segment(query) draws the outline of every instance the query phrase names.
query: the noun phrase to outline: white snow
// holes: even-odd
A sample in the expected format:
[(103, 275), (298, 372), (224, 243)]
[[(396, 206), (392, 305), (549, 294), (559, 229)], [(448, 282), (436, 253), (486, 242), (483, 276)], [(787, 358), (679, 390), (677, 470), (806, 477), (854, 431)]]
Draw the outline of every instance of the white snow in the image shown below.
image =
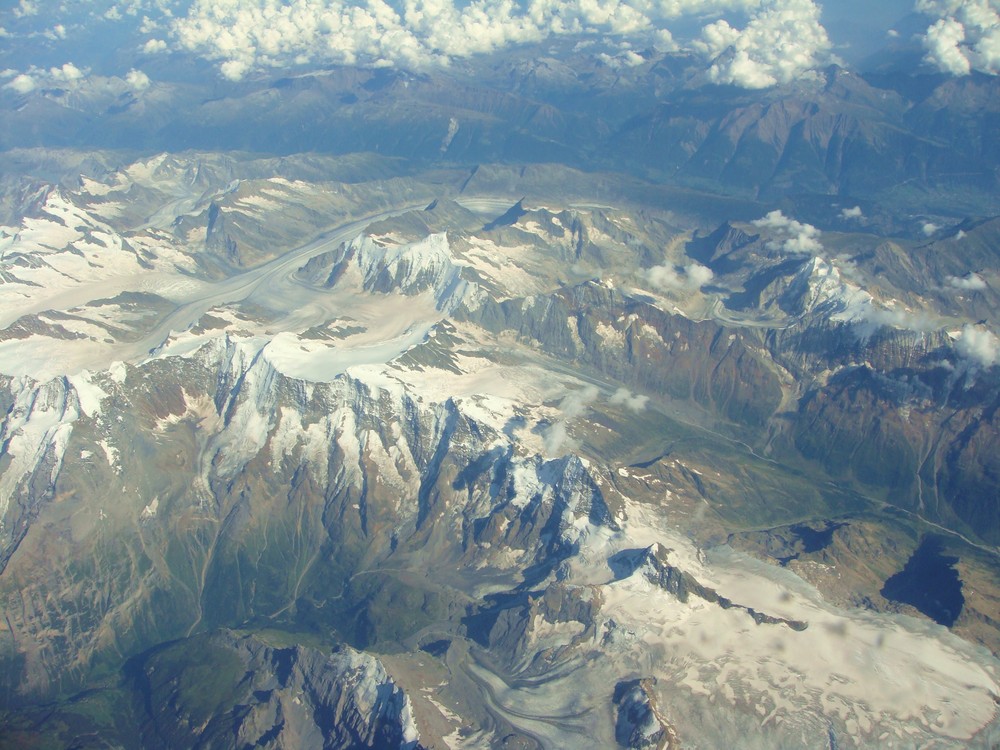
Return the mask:
[(97, 442), (97, 444), (102, 450), (109, 466), (117, 473), (121, 473), (121, 467), (119, 463), (119, 453), (117, 448), (103, 439)]
[(276, 419), (277, 383), (280, 376), (268, 362), (259, 356), (260, 341), (252, 340), (247, 342), (234, 343), (226, 348), (231, 380), (240, 383), (240, 387), (220, 409), (220, 413), (229, 415), (225, 429), (214, 437), (208, 449), (209, 454), (217, 457), (216, 470), (220, 476), (231, 476), (257, 455), (267, 442)]
[(79, 400), (67, 381), (60, 378), (39, 384), (25, 377), (16, 382), (13, 391), (14, 401), (0, 430), (0, 445), (5, 444), (5, 452), (10, 461), (0, 478), (0, 528), (4, 523), (9, 504), (22, 482), (33, 474), (47, 458), (51, 463), (50, 482), (54, 482), (61, 467), (65, 450), (75, 422), (80, 414)]
[(536, 496), (551, 495), (551, 488), (539, 478), (537, 465), (519, 461), (514, 468), (512, 474), (514, 489), (514, 495), (510, 500), (511, 505), (520, 509), (525, 508)]
[(230, 206), (236, 209), (259, 209), (276, 210), (281, 208), (286, 204), (272, 198), (268, 198), (264, 193), (259, 194), (242, 196)]
[(420, 324), (414, 324), (392, 339), (363, 344), (359, 341), (372, 340), (370, 336), (356, 335), (335, 344), (305, 340), (289, 333), (278, 333), (265, 348), (265, 356), (280, 372), (294, 378), (316, 382), (327, 382), (352, 367), (371, 364), (380, 364), (391, 361), (425, 339), (432, 323), (427, 322)]
[(794, 283), (802, 285), (804, 294), (803, 307), (806, 312), (822, 309), (828, 311), (834, 320), (853, 321), (866, 319), (871, 315), (872, 296), (855, 284), (844, 280), (839, 269), (829, 261), (816, 255), (803, 267)]
[(125, 363), (120, 361), (116, 361), (111, 363), (110, 367), (108, 369), (108, 375), (113, 382), (120, 384), (124, 383), (127, 376), (127, 367)]
[(81, 409), (86, 416), (92, 418), (102, 413), (102, 401), (109, 396), (102, 388), (93, 382), (94, 374), (87, 371), (82, 371), (76, 375), (70, 376), (68, 380), (76, 392), (80, 402)]
[(603, 586), (607, 616), (626, 623), (638, 636), (640, 647), (659, 654), (659, 675), (665, 685), (681, 685), (693, 693), (724, 700), (734, 705), (748, 702), (771, 707), (765, 720), (795, 721), (804, 706), (814, 707), (847, 723), (850, 730), (873, 741), (872, 732), (887, 730), (902, 738), (926, 733), (954, 741), (967, 740), (994, 718), (997, 709), (992, 697), (1000, 692), (997, 661), (984, 650), (968, 644), (941, 627), (907, 617), (880, 615), (860, 610), (843, 610), (826, 603), (817, 591), (792, 574), (722, 547), (705, 559), (687, 540), (665, 528), (665, 524), (642, 506), (628, 504), (629, 522), (612, 545), (640, 548), (658, 541), (672, 550), (668, 561), (736, 603), (778, 617), (809, 622), (806, 631), (795, 631), (783, 625), (757, 624), (740, 608), (725, 609), (693, 596), (684, 604), (637, 574)]
[(491, 295), (498, 301), (541, 293), (547, 288), (545, 273), (531, 273), (535, 260), (530, 255), (531, 249), (526, 246), (500, 246), (488, 239), (473, 236), (466, 239), (468, 247), (457, 255), (457, 261), (474, 270), (483, 282), (491, 287)]
[(159, 497), (154, 497), (150, 503), (146, 505), (140, 513), (140, 519), (145, 520), (151, 520), (157, 516), (159, 501)]
[(595, 331), (602, 338), (605, 346), (614, 347), (614, 349), (620, 349), (624, 347), (625, 343), (625, 336), (623, 332), (601, 321), (596, 324)]

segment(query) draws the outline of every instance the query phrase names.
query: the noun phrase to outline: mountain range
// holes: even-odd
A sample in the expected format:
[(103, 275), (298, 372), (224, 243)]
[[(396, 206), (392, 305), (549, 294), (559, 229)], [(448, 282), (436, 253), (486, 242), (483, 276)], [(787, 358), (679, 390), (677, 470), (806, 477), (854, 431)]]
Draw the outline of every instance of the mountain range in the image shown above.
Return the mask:
[(710, 84), (692, 74), (689, 55), (641, 50), (629, 66), (560, 40), (424, 72), (346, 67), (201, 83), (206, 63), (174, 58), (143, 92), (102, 85), (0, 92), (0, 747), (398, 748), (991, 746), (997, 741), (1000, 652), (1000, 419), (998, 97), (996, 76), (913, 75), (875, 62), (861, 73), (833, 64), (807, 79), (758, 91)]

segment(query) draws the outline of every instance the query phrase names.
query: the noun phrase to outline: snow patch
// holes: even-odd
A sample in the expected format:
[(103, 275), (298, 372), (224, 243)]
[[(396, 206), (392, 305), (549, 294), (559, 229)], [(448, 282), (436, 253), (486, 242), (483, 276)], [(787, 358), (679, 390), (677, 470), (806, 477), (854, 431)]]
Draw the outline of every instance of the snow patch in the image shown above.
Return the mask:
[(150, 503), (146, 505), (140, 513), (140, 519), (145, 521), (153, 519), (157, 516), (159, 501), (158, 497), (155, 497)]
[(102, 401), (110, 396), (102, 388), (93, 382), (94, 374), (87, 371), (83, 371), (76, 375), (68, 377), (69, 382), (76, 392), (80, 402), (81, 409), (86, 416), (92, 418), (102, 413)]
[(101, 440), (96, 443), (102, 450), (109, 466), (117, 473), (121, 474), (121, 467), (119, 463), (119, 453), (116, 447), (113, 446), (105, 440)]
[[(627, 501), (628, 520), (604, 551), (641, 548), (660, 542), (667, 550), (666, 563), (687, 573), (704, 585), (741, 606), (726, 609), (690, 593), (685, 603), (638, 574), (602, 585), (605, 615), (627, 625), (638, 637), (630, 648), (655, 650), (661, 684), (684, 686), (690, 693), (733, 704), (766, 706), (768, 720), (795, 723), (805, 705), (844, 724), (850, 734), (875, 740), (871, 733), (882, 728), (903, 737), (935, 736), (950, 741), (966, 741), (994, 718), (999, 663), (980, 648), (963, 641), (939, 626), (906, 617), (839, 609), (825, 602), (816, 590), (789, 571), (771, 566), (721, 546), (705, 556), (646, 507)], [(742, 607), (749, 607), (772, 616), (809, 623), (805, 630), (796, 630), (779, 623), (756, 623)], [(584, 583), (604, 574), (598, 566), (578, 562), (573, 579)]]
[(52, 488), (59, 473), (73, 426), (80, 415), (80, 401), (67, 379), (59, 378), (40, 384), (27, 378), (19, 378), (14, 381), (12, 389), (13, 402), (0, 429), (0, 445), (4, 445), (10, 462), (0, 478), (0, 532), (4, 528), (10, 501), (25, 483), (47, 468), (46, 483)]

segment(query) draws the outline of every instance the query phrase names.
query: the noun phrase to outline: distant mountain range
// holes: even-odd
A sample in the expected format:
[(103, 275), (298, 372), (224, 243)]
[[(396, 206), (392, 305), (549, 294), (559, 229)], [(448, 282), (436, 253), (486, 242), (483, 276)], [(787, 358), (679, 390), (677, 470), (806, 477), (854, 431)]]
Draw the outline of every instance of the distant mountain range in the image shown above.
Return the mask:
[(156, 83), (140, 93), (97, 84), (76, 89), (41, 89), (22, 95), (3, 90), (1, 145), (4, 149), (77, 147), (132, 150), (145, 153), (191, 149), (282, 154), (372, 152), (427, 164), (526, 163), (556, 162), (584, 169), (623, 171), (660, 182), (772, 202), (784, 200), (807, 205), (810, 197), (827, 196), (878, 204), (895, 215), (925, 213), (991, 215), (996, 213), (1000, 156), (1000, 85), (995, 77), (977, 74), (961, 79), (880, 70), (864, 75), (835, 67), (824, 69), (818, 78), (760, 92), (702, 83), (690, 71), (690, 59), (647, 52), (634, 67), (612, 66), (595, 55), (569, 51), (525, 49), (497, 63), (490, 58), (431, 73), (343, 68), (291, 77), (266, 78), (235, 84)]

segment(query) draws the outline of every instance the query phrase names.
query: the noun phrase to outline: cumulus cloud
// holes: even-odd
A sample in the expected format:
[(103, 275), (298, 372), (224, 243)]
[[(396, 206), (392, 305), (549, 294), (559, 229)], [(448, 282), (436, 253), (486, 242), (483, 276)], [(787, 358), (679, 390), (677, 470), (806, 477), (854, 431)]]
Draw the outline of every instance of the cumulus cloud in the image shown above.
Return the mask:
[(845, 301), (843, 309), (830, 315), (831, 320), (852, 324), (855, 335), (862, 340), (868, 339), (883, 327), (926, 333), (938, 329), (938, 324), (936, 318), (924, 311), (907, 309), (888, 299), (884, 304), (878, 303), (865, 292), (854, 286), (854, 291)]
[(19, 5), (12, 10), (15, 17), (25, 17), (37, 15), (39, 11), (37, 3), (32, 0), (20, 0)]
[(161, 26), (158, 21), (147, 16), (144, 16), (139, 26), (139, 31), (143, 34), (151, 34), (161, 29)]
[(161, 39), (150, 39), (142, 46), (142, 51), (148, 54), (154, 54), (164, 52), (168, 49), (167, 43)]
[(118, 20), (126, 16), (137, 17), (140, 13), (153, 12), (169, 16), (173, 16), (173, 11), (177, 4), (175, 0), (120, 0), (115, 3), (105, 12), (104, 17), (109, 20)]
[(793, 81), (830, 59), (831, 43), (824, 28), (820, 23), (820, 8), (811, 0), (767, 0), (761, 4), (743, 29), (734, 28), (724, 19), (705, 26), (695, 48), (712, 61), (708, 71), (709, 78), (716, 83), (731, 84), (753, 89), (764, 88)]
[(224, 78), (234, 81), (238, 81), (245, 77), (251, 66), (251, 62), (244, 60), (227, 60), (220, 65), (220, 72)]
[(781, 210), (773, 210), (764, 217), (752, 222), (754, 226), (768, 232), (773, 238), (766, 244), (769, 248), (792, 253), (818, 253), (823, 249), (819, 239), (821, 232), (816, 227), (785, 216)]
[(928, 221), (922, 224), (921, 229), (922, 232), (926, 237), (930, 237), (940, 230), (940, 225)]
[(860, 219), (864, 217), (863, 212), (860, 206), (853, 206), (855, 207), (842, 209), (840, 213), (841, 217), (845, 219)]
[(136, 92), (140, 92), (149, 88), (150, 82), (148, 75), (141, 71), (136, 69), (132, 69), (126, 74), (125, 79), (126, 83)]
[(947, 285), (954, 288), (966, 290), (981, 290), (987, 287), (985, 280), (978, 273), (970, 272), (965, 277), (947, 276), (946, 281)]
[(873, 304), (869, 308), (866, 314), (860, 322), (869, 324), (869, 331), (873, 331), (879, 327), (884, 326), (919, 332), (928, 332), (936, 329), (938, 325), (936, 319), (925, 311), (902, 309), (895, 307), (880, 307)]
[(631, 49), (627, 49), (615, 55), (611, 55), (607, 53), (600, 53), (597, 58), (606, 65), (614, 69), (637, 67), (645, 62), (645, 58), (640, 54)]
[(623, 387), (619, 389), (610, 397), (609, 402), (614, 405), (622, 405), (632, 411), (637, 412), (644, 410), (649, 400), (647, 396), (640, 394), (633, 394), (627, 389)]
[[(513, 0), (369, 0), (363, 4), (353, 0), (195, 0), (185, 14), (170, 21), (169, 40), (178, 48), (217, 62), (223, 75), (235, 80), (257, 70), (295, 65), (328, 64), (425, 68), (519, 44), (538, 42), (555, 36), (588, 34), (608, 39), (641, 38), (643, 43), (673, 50), (675, 44), (667, 26), (675, 18), (737, 12), (749, 17), (745, 28), (737, 29), (722, 21), (707, 25), (698, 49), (711, 62), (713, 79), (756, 88), (792, 80), (828, 58), (830, 43), (819, 21), (819, 11), (813, 0), (527, 0), (520, 2)], [(616, 66), (639, 65), (643, 59), (633, 50), (605, 59)]]
[(956, 348), (960, 355), (977, 363), (988, 367), (1000, 363), (1000, 339), (993, 332), (970, 325), (965, 325), (960, 333), (956, 343)]
[(2, 88), (14, 90), (18, 94), (25, 94), (29, 93), (35, 89), (37, 85), (33, 77), (23, 73), (16, 76)]
[(697, 263), (692, 263), (682, 267), (671, 264), (651, 267), (647, 273), (647, 277), (650, 283), (659, 288), (674, 291), (691, 291), (699, 289), (704, 285), (710, 282), (714, 276), (712, 270)]
[(69, 84), (73, 84), (79, 81), (85, 77), (85, 73), (71, 62), (67, 62), (63, 66), (50, 68), (49, 74), (53, 83)]
[(12, 90), (18, 93), (26, 94), (39, 88), (51, 87), (65, 89), (76, 89), (87, 77), (88, 71), (79, 69), (73, 62), (68, 62), (60, 67), (52, 67), (48, 69), (37, 68), (33, 66), (24, 72), (12, 71), (4, 71), (5, 76), (14, 76), (3, 88)]
[(995, 0), (918, 0), (915, 7), (918, 11), (936, 19), (925, 32), (922, 41), (926, 54), (924, 59), (943, 72), (958, 76), (968, 75), (973, 69), (993, 75), (1000, 73), (1000, 4)]
[(964, 25), (951, 18), (939, 20), (929, 27), (923, 39), (924, 46), (927, 51), (926, 59), (934, 64), (941, 70), (957, 76), (967, 75), (971, 70), (971, 63), (962, 47), (965, 37)]

